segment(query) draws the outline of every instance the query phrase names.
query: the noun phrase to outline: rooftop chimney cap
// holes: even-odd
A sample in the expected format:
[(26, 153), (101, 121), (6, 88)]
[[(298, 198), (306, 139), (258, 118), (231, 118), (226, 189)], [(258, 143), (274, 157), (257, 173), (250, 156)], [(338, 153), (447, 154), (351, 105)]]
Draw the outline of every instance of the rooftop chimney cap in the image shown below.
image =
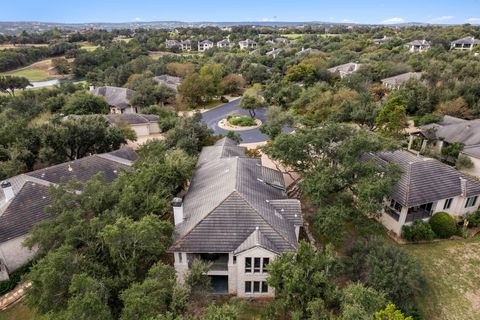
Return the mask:
[(173, 207), (181, 207), (183, 204), (183, 199), (180, 197), (177, 197), (173, 198), (173, 199), (171, 203)]
[(0, 185), (2, 189), (3, 188), (6, 188), (11, 187), (11, 183), (8, 181), (2, 181)]

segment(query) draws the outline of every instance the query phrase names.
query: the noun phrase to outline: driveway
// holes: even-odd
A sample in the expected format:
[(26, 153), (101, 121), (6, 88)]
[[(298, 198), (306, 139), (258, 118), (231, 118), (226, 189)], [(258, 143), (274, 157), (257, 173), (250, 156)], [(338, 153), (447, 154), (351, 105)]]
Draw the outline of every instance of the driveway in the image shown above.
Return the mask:
[[(225, 119), (227, 115), (236, 114), (249, 115), (248, 110), (241, 109), (239, 105), (240, 103), (240, 99), (236, 99), (227, 103), (210, 110), (206, 111), (202, 113), (203, 118), (203, 122), (213, 129), (215, 134), (220, 135), (218, 134), (226, 135), (229, 131), (219, 128), (218, 123), (220, 120)], [(268, 140), (268, 136), (260, 132), (259, 128), (249, 130), (241, 131), (237, 131), (243, 139), (241, 143), (253, 143), (266, 141)], [(266, 119), (265, 116), (266, 108), (256, 109), (256, 118), (260, 119), (264, 123)]]

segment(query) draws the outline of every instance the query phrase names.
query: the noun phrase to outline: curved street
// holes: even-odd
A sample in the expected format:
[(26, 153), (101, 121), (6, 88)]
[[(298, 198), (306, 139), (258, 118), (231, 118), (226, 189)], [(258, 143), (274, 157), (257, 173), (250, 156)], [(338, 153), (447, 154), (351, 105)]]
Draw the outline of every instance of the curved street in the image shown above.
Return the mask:
[[(229, 115), (236, 114), (249, 115), (248, 110), (241, 109), (239, 105), (240, 103), (240, 97), (227, 103), (210, 110), (206, 111), (202, 113), (202, 121), (206, 124), (213, 129), (215, 134), (220, 135), (218, 134), (226, 135), (228, 131), (219, 127), (218, 124), (219, 121), (225, 118)], [(268, 136), (260, 132), (259, 128), (254, 128), (254, 129), (242, 131), (237, 131), (242, 138), (242, 143), (253, 143), (266, 141), (268, 138)], [(264, 123), (266, 119), (265, 114), (266, 108), (256, 109), (256, 118), (260, 119)]]

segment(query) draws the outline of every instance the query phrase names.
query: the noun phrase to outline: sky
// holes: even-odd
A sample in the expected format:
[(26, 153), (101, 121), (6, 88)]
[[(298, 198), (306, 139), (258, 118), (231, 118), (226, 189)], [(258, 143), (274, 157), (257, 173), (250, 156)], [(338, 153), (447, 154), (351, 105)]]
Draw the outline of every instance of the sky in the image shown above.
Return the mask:
[(320, 0), (176, 0), (37, 0), (0, 0), (0, 21), (31, 21), (72, 23), (93, 22), (169, 21), (197, 22), (202, 21), (214, 22), (267, 21), (287, 21), (298, 22), (311, 21), (383, 24), (409, 22), (418, 22), (456, 24), (471, 23), (480, 25), (480, 0)]

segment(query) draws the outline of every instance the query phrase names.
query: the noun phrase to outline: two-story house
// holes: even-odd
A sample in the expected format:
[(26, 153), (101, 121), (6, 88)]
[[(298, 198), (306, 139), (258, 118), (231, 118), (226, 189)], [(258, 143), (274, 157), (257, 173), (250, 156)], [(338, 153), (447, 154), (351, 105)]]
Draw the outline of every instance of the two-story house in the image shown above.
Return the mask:
[(245, 148), (237, 146), (232, 140), (224, 138), (212, 146), (204, 147), (200, 155), (192, 181), (184, 198), (175, 198), (173, 202), (175, 229), (173, 243), (169, 250), (174, 256), (178, 279), (181, 283), (195, 258), (212, 263), (208, 274), (212, 281), (212, 285), (215, 291), (245, 297), (274, 297), (273, 289), (269, 287), (266, 281), (268, 274), (268, 264), (280, 254), (286, 251), (294, 251), (297, 246), (300, 229), (303, 223), (299, 200), (287, 198), (282, 172), (262, 166), (261, 159), (245, 156)]
[(249, 39), (245, 39), (247, 40), (240, 41), (239, 44), (241, 50), (245, 50), (254, 49), (257, 47), (257, 42), (254, 41)]
[(413, 53), (414, 52), (422, 52), (426, 51), (431, 48), (431, 43), (428, 41), (424, 39), (422, 40), (414, 40), (404, 45), (407, 49), (408, 47), (408, 51)]
[(230, 41), (229, 39), (224, 39), (217, 42), (216, 45), (219, 48), (231, 48), (235, 46), (235, 43)]
[(476, 39), (473, 37), (469, 36), (461, 39), (456, 40), (451, 42), (451, 49), (460, 50), (472, 50), (475, 46), (480, 44), (480, 40)]
[(480, 202), (480, 181), (455, 169), (437, 160), (413, 154), (407, 151), (401, 150), (397, 151), (369, 154), (368, 158), (382, 165), (389, 163), (396, 163), (402, 171), (401, 177), (394, 187), (390, 195), (386, 200), (385, 207), (380, 220), (386, 227), (397, 235), (401, 235), (403, 225), (407, 225), (416, 220), (428, 220), (434, 213), (443, 211), (458, 217), (463, 216), (478, 209)]
[(212, 41), (208, 40), (198, 41), (198, 51), (203, 52), (209, 49), (213, 48), (214, 44)]

